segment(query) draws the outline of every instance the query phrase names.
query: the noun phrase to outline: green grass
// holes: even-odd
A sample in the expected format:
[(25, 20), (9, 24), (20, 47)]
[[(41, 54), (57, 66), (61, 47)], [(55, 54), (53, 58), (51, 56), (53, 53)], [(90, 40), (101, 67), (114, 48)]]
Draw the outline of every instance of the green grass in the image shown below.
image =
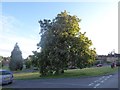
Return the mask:
[(22, 79), (20, 80), (27, 79), (36, 79), (41, 78), (38, 76), (40, 76), (39, 72), (28, 72), (24, 73), (15, 73), (14, 75), (14, 79)]
[(33, 79), (48, 78), (61, 78), (76, 77), (83, 77), (94, 76), (98, 76), (102, 75), (111, 74), (117, 71), (119, 69), (117, 68), (112, 69), (109, 67), (93, 67), (95, 68), (90, 68), (78, 69), (66, 70), (64, 74), (58, 75), (47, 76), (43, 77), (38, 77), (40, 76), (39, 72), (28, 72), (24, 73), (26, 72), (16, 73), (14, 74), (14, 78), (17, 79)]

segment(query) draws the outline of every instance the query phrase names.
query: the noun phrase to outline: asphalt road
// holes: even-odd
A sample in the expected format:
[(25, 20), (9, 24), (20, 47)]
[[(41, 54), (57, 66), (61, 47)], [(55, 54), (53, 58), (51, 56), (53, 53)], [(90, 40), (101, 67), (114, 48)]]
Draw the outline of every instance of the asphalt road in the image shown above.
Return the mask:
[(51, 79), (45, 79), (29, 80), (14, 80), (14, 82), (13, 83), (8, 85), (4, 85), (3, 88), (118, 88), (118, 73), (114, 73), (116, 74), (102, 76), (94, 77), (78, 78), (67, 78)]

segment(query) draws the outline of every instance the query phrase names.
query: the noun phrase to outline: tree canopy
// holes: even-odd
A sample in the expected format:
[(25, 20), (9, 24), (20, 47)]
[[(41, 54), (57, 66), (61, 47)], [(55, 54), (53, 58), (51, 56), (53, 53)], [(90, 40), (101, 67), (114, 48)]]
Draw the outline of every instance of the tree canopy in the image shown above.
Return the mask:
[(10, 70), (14, 71), (18, 70), (22, 70), (23, 66), (23, 61), (22, 54), (18, 45), (18, 43), (16, 43), (12, 52), (11, 53), (11, 57), (9, 65)]
[(64, 11), (59, 14), (52, 20), (46, 20), (48, 19), (40, 20), (39, 23), (41, 28), (40, 31), (41, 41), (36, 45), (41, 48), (41, 52), (36, 54), (38, 64), (37, 64), (40, 69), (40, 71), (41, 75), (56, 74), (64, 73), (64, 70), (68, 69), (69, 66), (73, 66), (79, 68), (84, 68), (90, 66), (95, 60), (96, 53), (95, 48), (90, 48), (92, 45), (92, 41), (87, 38), (89, 37), (85, 36), (85, 33), (81, 33), (79, 23), (82, 20), (77, 17), (78, 16), (73, 15), (73, 16), (68, 14), (67, 11)]

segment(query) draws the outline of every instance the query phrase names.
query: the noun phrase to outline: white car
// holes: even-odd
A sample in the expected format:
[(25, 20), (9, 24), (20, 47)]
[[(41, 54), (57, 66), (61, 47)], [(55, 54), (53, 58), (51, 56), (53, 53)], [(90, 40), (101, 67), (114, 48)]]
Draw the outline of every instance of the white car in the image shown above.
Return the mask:
[(104, 65), (100, 64), (97, 64), (97, 67), (102, 67)]
[(0, 85), (4, 84), (8, 84), (13, 82), (13, 73), (11, 71), (0, 69)]

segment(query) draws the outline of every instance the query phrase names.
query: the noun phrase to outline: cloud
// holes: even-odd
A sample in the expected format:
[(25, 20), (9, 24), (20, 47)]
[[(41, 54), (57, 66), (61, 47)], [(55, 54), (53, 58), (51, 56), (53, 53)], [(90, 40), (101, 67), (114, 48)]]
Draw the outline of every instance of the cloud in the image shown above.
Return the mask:
[(11, 16), (6, 16), (0, 15), (1, 21), (0, 19), (0, 23), (2, 27), (2, 29), (0, 31), (2, 33), (11, 33), (12, 31), (16, 31), (18, 26), (19, 28), (21, 24), (15, 17)]
[[(22, 52), (23, 58), (25, 58), (29, 55), (33, 53), (31, 52), (37, 49), (36, 43), (37, 44), (39, 41), (39, 37), (37, 36), (40, 36), (36, 34), (39, 34), (33, 30), (32, 37), (31, 36), (27, 30), (25, 31), (22, 29), (24, 28), (20, 21), (14, 17), (12, 16), (1, 16), (2, 18), (2, 24), (0, 21), (0, 26), (2, 26), (2, 30), (0, 30), (0, 55), (5, 56), (9, 56), (11, 55), (11, 51), (12, 51), (16, 42), (18, 42), (18, 46), (19, 44), (20, 49)], [(24, 32), (27, 33), (25, 36), (20, 33)]]

